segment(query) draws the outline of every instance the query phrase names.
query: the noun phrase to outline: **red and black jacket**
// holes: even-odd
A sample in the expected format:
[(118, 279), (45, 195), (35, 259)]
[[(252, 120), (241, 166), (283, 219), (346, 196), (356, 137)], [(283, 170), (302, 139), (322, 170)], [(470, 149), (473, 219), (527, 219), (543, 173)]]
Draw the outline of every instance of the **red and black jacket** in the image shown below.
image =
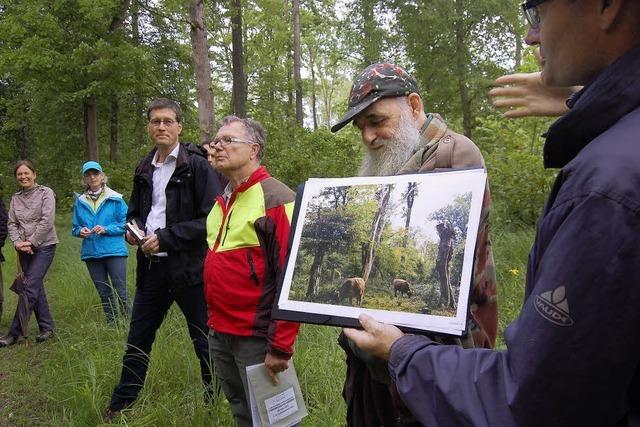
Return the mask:
[(207, 219), (207, 235), (208, 249), (204, 267), (205, 295), (208, 307), (208, 325), (213, 331), (241, 336), (267, 337), (267, 351), (282, 357), (290, 357), (293, 352), (293, 345), (299, 329), (299, 323), (273, 320), (271, 314), (281, 276), (284, 272), (295, 193), (270, 175), (264, 167), (260, 167), (249, 178), (232, 193), (228, 201), (222, 196), (216, 197), (216, 202)]

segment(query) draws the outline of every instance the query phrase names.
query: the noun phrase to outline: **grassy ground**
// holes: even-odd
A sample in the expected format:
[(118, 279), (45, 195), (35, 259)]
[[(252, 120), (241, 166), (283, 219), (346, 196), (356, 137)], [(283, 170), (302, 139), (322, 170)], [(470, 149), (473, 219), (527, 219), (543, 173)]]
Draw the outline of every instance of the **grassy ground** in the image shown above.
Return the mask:
[[(0, 349), (0, 426), (93, 426), (101, 424), (101, 416), (119, 376), (128, 325), (106, 326), (95, 289), (89, 278), (85, 265), (79, 259), (79, 240), (69, 236), (68, 218), (62, 218), (58, 228), (61, 242), (46, 281), (47, 294), (57, 327), (54, 339), (42, 344), (33, 344), (33, 337), (38, 333), (36, 323), (32, 320), (30, 345), (22, 344)], [(159, 332), (153, 349), (151, 365), (145, 386), (136, 405), (119, 420), (122, 426), (232, 426), (231, 415), (223, 397), (211, 408), (203, 406), (197, 362), (180, 312), (174, 305)], [(344, 424), (345, 406), (340, 395), (345, 372), (343, 353), (336, 344), (338, 328), (303, 325), (294, 358), (310, 415), (303, 421), (306, 426), (332, 426)], [(521, 304), (527, 255), (534, 231), (494, 232), (494, 253), (497, 261), (500, 298), (500, 332), (517, 315)], [(17, 300), (5, 283), (5, 312), (0, 323), (0, 332), (6, 333)], [(5, 246), (6, 263), (2, 266), (5, 282), (10, 282), (15, 272), (15, 255)], [(129, 257), (129, 287), (133, 296), (134, 257)]]

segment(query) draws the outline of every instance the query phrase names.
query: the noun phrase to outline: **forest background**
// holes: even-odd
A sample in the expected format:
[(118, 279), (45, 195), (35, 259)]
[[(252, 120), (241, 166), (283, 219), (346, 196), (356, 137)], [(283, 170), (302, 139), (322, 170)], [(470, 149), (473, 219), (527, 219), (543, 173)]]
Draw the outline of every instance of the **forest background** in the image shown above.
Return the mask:
[[(146, 104), (160, 95), (178, 100), (185, 113), (182, 141), (205, 142), (215, 136), (216, 120), (228, 114), (251, 117), (262, 122), (267, 131), (266, 165), (273, 175), (293, 188), (310, 177), (355, 176), (363, 151), (357, 130), (349, 126), (335, 136), (327, 130), (345, 110), (353, 76), (370, 63), (386, 60), (404, 66), (418, 79), (426, 110), (441, 114), (453, 129), (470, 137), (481, 148), (487, 164), (493, 199), (491, 223), (500, 295), (500, 330), (516, 316), (521, 302), (527, 250), (554, 172), (542, 170), (541, 152), (547, 119), (506, 120), (493, 108), (487, 94), (495, 78), (506, 73), (537, 69), (532, 53), (522, 45), (526, 29), (517, 1), (483, 0), (227, 0), (5, 0), (0, 3), (0, 192), (6, 204), (16, 188), (12, 167), (19, 158), (30, 158), (38, 168), (38, 181), (53, 188), (57, 194), (59, 233), (63, 238), (48, 281), (64, 283), (63, 289), (49, 284), (54, 314), (58, 319), (62, 348), (36, 346), (3, 350), (0, 395), (1, 425), (95, 425), (116, 379), (127, 326), (112, 332), (102, 325), (96, 296), (77, 254), (79, 241), (67, 237), (73, 191), (80, 191), (80, 165), (90, 158), (101, 162), (114, 189), (128, 196), (135, 166), (152, 145), (146, 135)], [(211, 413), (192, 403), (197, 374), (191, 355), (179, 314), (173, 311), (153, 352), (172, 353), (157, 357), (140, 402), (127, 422), (131, 425), (211, 425)], [(339, 393), (344, 374), (341, 352), (335, 346), (336, 328), (303, 327), (296, 364), (310, 405), (309, 425), (337, 425), (344, 419), (344, 408)], [(11, 277), (15, 256), (6, 247), (5, 280)], [(215, 411), (215, 425), (230, 422), (223, 403)], [(394, 257), (393, 248), (379, 252), (380, 260)], [(174, 339), (182, 340), (181, 353), (174, 353)], [(0, 326), (3, 330), (9, 325), (6, 313)], [(8, 294), (5, 306), (14, 306)], [(187, 386), (181, 378), (193, 379)]]

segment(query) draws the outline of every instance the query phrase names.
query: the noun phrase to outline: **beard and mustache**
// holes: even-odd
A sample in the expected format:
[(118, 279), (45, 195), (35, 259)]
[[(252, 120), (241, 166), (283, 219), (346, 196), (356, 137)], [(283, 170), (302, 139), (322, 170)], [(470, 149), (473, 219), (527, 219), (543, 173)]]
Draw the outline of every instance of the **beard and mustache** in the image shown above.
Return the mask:
[(377, 139), (383, 147), (377, 150), (367, 149), (359, 171), (359, 176), (386, 176), (395, 175), (402, 167), (412, 155), (420, 140), (420, 131), (414, 126), (413, 118), (410, 111), (403, 109), (401, 113), (400, 121), (398, 127), (391, 138), (387, 139)]

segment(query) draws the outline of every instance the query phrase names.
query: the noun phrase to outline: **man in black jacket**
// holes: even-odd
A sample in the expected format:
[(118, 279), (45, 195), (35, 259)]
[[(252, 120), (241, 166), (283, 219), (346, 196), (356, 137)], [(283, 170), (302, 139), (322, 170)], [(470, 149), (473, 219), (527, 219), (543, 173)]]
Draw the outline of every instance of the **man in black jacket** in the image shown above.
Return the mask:
[[(152, 102), (147, 112), (149, 135), (156, 147), (140, 163), (135, 172), (134, 183), (126, 221), (134, 221), (145, 235), (137, 252), (136, 289), (127, 344), (120, 381), (114, 391), (105, 418), (113, 418), (124, 408), (132, 404), (144, 384), (151, 350), (155, 335), (171, 305), (176, 302), (185, 316), (195, 352), (200, 362), (206, 399), (212, 396), (212, 372), (207, 343), (207, 310), (203, 295), (202, 267), (206, 249), (206, 218), (214, 202), (214, 197), (222, 191), (220, 180), (198, 147), (179, 143), (178, 137), (182, 129), (182, 110), (175, 101), (162, 98)], [(129, 243), (136, 245), (136, 241), (128, 231), (125, 237)]]
[(5, 242), (7, 235), (8, 231), (7, 226), (8, 216), (2, 200), (0, 197), (0, 320), (1, 320), (3, 309), (3, 302), (4, 298), (3, 293), (3, 279), (2, 274), (1, 263), (5, 260), (1, 250)]

